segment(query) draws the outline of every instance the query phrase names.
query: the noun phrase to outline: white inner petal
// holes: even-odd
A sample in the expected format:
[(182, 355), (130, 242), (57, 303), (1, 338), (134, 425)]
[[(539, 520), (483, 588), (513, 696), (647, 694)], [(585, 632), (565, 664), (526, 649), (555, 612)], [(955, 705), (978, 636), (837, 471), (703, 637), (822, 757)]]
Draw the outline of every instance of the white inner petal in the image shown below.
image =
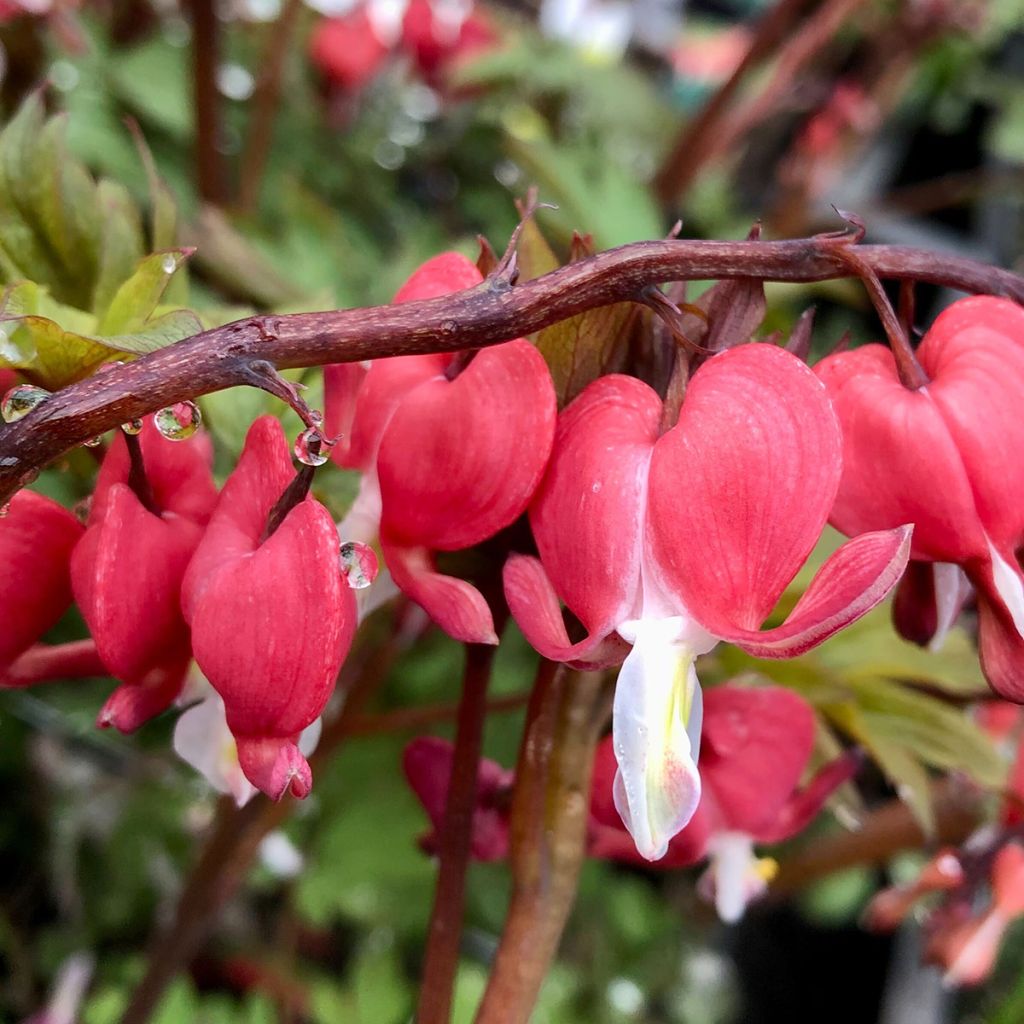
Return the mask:
[(715, 906), (720, 919), (727, 923), (735, 923), (741, 919), (748, 903), (764, 891), (766, 885), (757, 870), (757, 862), (753, 852), (753, 840), (751, 836), (738, 832), (724, 832), (714, 836), (709, 846), (712, 858)]
[[(613, 713), (613, 740), (618, 766), (614, 792), (616, 807), (642, 856), (650, 860), (660, 859), (667, 851), (669, 841), (690, 821), (700, 799), (700, 781), (696, 766), (701, 710), (699, 685), (694, 668), (695, 650), (680, 639), (687, 621), (678, 616), (673, 618), (633, 620), (622, 625), (618, 632), (634, 645), (618, 677)], [(696, 742), (689, 734), (696, 723)]]
[(992, 561), (994, 584), (999, 595), (1008, 611), (1019, 634), (1024, 638), (1024, 584), (1019, 571), (1009, 565), (1000, 555), (990, 541), (987, 541)]
[(931, 651), (936, 652), (942, 649), (948, 634), (956, 620), (966, 599), (970, 595), (971, 587), (964, 572), (958, 564), (937, 562), (932, 565), (937, 617), (936, 631), (928, 646)]

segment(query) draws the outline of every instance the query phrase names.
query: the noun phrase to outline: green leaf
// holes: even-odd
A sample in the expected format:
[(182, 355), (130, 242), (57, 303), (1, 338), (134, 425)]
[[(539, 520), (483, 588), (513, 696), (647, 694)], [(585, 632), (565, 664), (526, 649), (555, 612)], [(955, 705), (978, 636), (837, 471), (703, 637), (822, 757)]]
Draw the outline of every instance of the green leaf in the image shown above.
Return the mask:
[[(136, 334), (146, 325), (165, 292), (171, 279), (192, 253), (192, 249), (173, 249), (148, 255), (140, 262), (132, 275), (121, 284), (100, 320), (98, 330), (103, 336), (131, 335)], [(198, 323), (197, 319), (193, 316), (193, 322)]]
[(590, 310), (537, 332), (536, 345), (550, 368), (560, 407), (568, 403), (590, 383), (602, 374), (616, 372), (624, 367), (627, 354), (629, 330), (638, 312), (637, 306), (625, 302)]
[(529, 178), (540, 186), (541, 197), (556, 202), (559, 210), (550, 214), (551, 219), (559, 223), (567, 238), (574, 229), (585, 229), (593, 235), (598, 248), (603, 249), (634, 241), (656, 238), (662, 234), (661, 217), (647, 188), (632, 175), (608, 160), (598, 147), (558, 146), (544, 137), (519, 137), (512, 135), (508, 143), (511, 157), (524, 168)]
[[(189, 75), (190, 50), (186, 47), (175, 47), (159, 35), (155, 35), (139, 46), (112, 54), (109, 60), (110, 82), (116, 94), (139, 115), (141, 122), (154, 124), (181, 143), (189, 143), (193, 127)], [(146, 88), (140, 88), (140, 83), (145, 83)]]
[(382, 931), (369, 934), (353, 967), (353, 985), (358, 1024), (398, 1024), (407, 1019), (412, 1007), (412, 990), (402, 971), (390, 933)]
[(144, 251), (141, 226), (137, 209), (127, 190), (121, 184), (102, 180), (97, 187), (97, 201), (103, 217), (99, 256), (99, 266), (90, 308), (94, 311), (106, 310), (121, 284), (131, 276)]

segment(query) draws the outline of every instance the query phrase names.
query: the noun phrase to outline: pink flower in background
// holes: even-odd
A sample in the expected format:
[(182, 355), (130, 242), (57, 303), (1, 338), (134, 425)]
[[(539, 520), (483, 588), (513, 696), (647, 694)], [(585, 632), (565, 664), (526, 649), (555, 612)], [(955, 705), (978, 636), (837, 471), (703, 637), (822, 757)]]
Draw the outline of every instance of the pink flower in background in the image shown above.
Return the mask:
[[(844, 755), (820, 770), (804, 787), (799, 786), (812, 757), (815, 727), (813, 710), (802, 698), (782, 687), (751, 688), (725, 684), (712, 688), (705, 696), (699, 762), (702, 785), (699, 805), (686, 827), (670, 841), (659, 867), (686, 866), (707, 858), (711, 862), (705, 877), (722, 920), (737, 921), (748, 902), (764, 892), (775, 865), (755, 859), (754, 844), (775, 844), (801, 832), (814, 818), (835, 789), (854, 775), (859, 762), (855, 755)], [(614, 797), (615, 758), (611, 736), (598, 747), (592, 786), (590, 852), (592, 856), (645, 864), (621, 822)]]
[[(450, 742), (436, 737), (420, 737), (409, 743), (403, 754), (403, 770), (407, 780), (426, 812), (432, 827), (420, 840), (421, 847), (429, 854), (437, 854), (437, 838), (442, 829), (446, 802), (451, 779), (454, 752)], [(509, 833), (508, 813), (514, 774), (487, 758), (480, 760), (478, 768), (476, 802), (473, 814), (471, 845), (471, 858), (480, 861), (500, 860), (508, 855)]]
[[(809, 650), (880, 602), (903, 573), (909, 549), (910, 526), (860, 536), (839, 549), (824, 565), (784, 623), (766, 631), (761, 628), (822, 533), (838, 485), (842, 466), (840, 431), (823, 387), (800, 359), (768, 344), (745, 344), (710, 358), (690, 380), (678, 424), (661, 434), (662, 401), (652, 389), (634, 378), (614, 375), (595, 380), (561, 415), (549, 468), (529, 512), (541, 559), (514, 555), (505, 567), (505, 589), (511, 612), (533, 646), (545, 657), (584, 666), (616, 663), (628, 649), (617, 684), (613, 720), (614, 749), (618, 765), (614, 793), (616, 806), (644, 858), (658, 860), (695, 812), (701, 795), (696, 756), (702, 712), (694, 661), (724, 639), (759, 657), (787, 658)], [(572, 644), (563, 621), (559, 598), (582, 623), (586, 637)]]
[[(375, 361), (368, 371), (353, 364), (326, 368), (327, 433), (348, 433), (332, 454), (344, 466), (364, 471), (361, 495), (339, 531), (344, 539), (354, 519), (365, 534), (368, 522), (378, 522), (383, 555), (395, 584), (451, 636), (464, 642), (497, 643), (491, 612), (481, 594), (469, 583), (436, 571), (433, 552), (465, 550), (493, 536), (523, 514), (542, 476), (550, 452), (556, 415), (556, 402), (550, 374), (538, 350), (527, 341), (520, 339), (479, 351), (465, 367), (451, 377), (453, 354), (411, 356)], [(424, 263), (396, 295), (396, 303), (433, 298), (480, 284), (483, 279), (474, 265), (458, 254), (447, 252)]]
[(920, 582), (921, 566), (900, 596), (922, 607), (900, 611), (914, 639), (927, 641), (931, 622), (939, 633), (954, 619), (964, 599), (963, 573), (978, 593), (981, 666), (994, 689), (1009, 700), (1024, 701), (1024, 576), (1016, 553), (1024, 543), (1024, 421), (1019, 412), (1024, 387), (1024, 309), (1006, 299), (978, 296), (960, 300), (940, 315), (919, 346), (916, 356), (931, 382), (916, 392), (901, 385), (892, 353), (882, 345), (870, 345), (826, 358), (815, 369), (827, 388), (843, 429), (844, 471), (830, 520), (847, 534), (914, 522), (912, 558), (931, 570), (931, 581)]
[(274, 531), (268, 533), (270, 512), (294, 478), (289, 449), (279, 421), (263, 416), (251, 426), (240, 460), (225, 485), (205, 535), (190, 564), (182, 588), (183, 611), (192, 629), (192, 648), (199, 667), (224, 701), (227, 723), (236, 741), (239, 764), (250, 783), (277, 800), (289, 790), (299, 798), (308, 794), (312, 781), (309, 766), (297, 745), (299, 735), (322, 713), (352, 640), (356, 622), (355, 600), (340, 572), (338, 534), (329, 512), (309, 495), (293, 507)]

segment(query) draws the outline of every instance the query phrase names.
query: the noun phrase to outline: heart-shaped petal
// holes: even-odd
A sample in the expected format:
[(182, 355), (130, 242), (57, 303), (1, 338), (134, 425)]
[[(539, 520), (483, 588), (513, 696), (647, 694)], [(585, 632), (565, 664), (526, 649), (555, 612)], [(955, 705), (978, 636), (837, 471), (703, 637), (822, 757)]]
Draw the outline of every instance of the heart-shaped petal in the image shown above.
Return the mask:
[(657, 442), (650, 467), (648, 533), (659, 581), (706, 630), (718, 637), (759, 628), (818, 540), (835, 496), (841, 471), (841, 434), (824, 388), (802, 361), (783, 350), (767, 344), (745, 344), (710, 358), (691, 379), (678, 423)]
[(908, 390), (899, 381), (891, 352), (878, 344), (824, 358), (814, 369), (826, 386), (843, 429), (843, 476), (831, 515), (832, 524), (848, 535), (914, 523), (913, 558), (931, 561), (962, 562), (988, 554), (971, 484), (941, 408), (931, 396), (935, 383), (919, 391)]
[(823, 565), (785, 622), (776, 628), (762, 631), (719, 626), (715, 631), (719, 638), (738, 645), (755, 656), (766, 658), (787, 658), (797, 656), (816, 646), (878, 605), (897, 584), (908, 562), (911, 544), (912, 527), (908, 525), (894, 530), (863, 534), (841, 546)]
[[(1006, 559), (1024, 539), (1024, 458), (1024, 420), (1019, 409), (1024, 388), (1024, 309), (1011, 300), (988, 296), (976, 296), (957, 302), (938, 317), (917, 351), (923, 366), (933, 381), (926, 390), (937, 407), (969, 477), (977, 514), (988, 536)], [(934, 495), (941, 482), (933, 479), (928, 493)]]
[(538, 351), (525, 340), (518, 340), (481, 351), (453, 381), (438, 375), (408, 392), (392, 416), (382, 438), (377, 464), (383, 505), (382, 528), (394, 541), (441, 550), (459, 550), (483, 541), (514, 521), (526, 508), (543, 475), (551, 448), (556, 416), (556, 402), (549, 371)]
[(662, 402), (651, 388), (636, 379), (620, 375), (608, 375), (589, 385), (560, 415), (548, 470), (530, 510), (531, 525), (544, 566), (557, 593), (594, 637), (608, 635), (624, 620), (639, 617), (642, 611), (641, 566), (648, 472), (662, 411)]
[(549, 660), (567, 663), (578, 669), (598, 669), (621, 663), (630, 648), (615, 632), (604, 635), (592, 633), (574, 645), (569, 638), (558, 598), (541, 562), (532, 556), (512, 555), (506, 563), (503, 574), (505, 596), (513, 617), (531, 646)]

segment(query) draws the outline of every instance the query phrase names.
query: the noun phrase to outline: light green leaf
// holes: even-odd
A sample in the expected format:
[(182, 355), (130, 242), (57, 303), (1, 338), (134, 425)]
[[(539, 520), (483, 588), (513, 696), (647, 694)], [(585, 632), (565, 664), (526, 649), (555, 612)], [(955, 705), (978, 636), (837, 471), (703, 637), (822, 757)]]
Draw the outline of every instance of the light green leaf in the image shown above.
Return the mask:
[(121, 284), (99, 322), (99, 333), (105, 336), (133, 335), (146, 325), (165, 292), (171, 279), (192, 253), (191, 249), (173, 249), (148, 255), (140, 262), (131, 276)]
[(97, 187), (97, 202), (102, 214), (102, 229), (99, 257), (99, 266), (90, 308), (98, 313), (106, 310), (121, 284), (131, 276), (144, 251), (141, 225), (137, 209), (128, 192), (121, 184), (102, 180)]

